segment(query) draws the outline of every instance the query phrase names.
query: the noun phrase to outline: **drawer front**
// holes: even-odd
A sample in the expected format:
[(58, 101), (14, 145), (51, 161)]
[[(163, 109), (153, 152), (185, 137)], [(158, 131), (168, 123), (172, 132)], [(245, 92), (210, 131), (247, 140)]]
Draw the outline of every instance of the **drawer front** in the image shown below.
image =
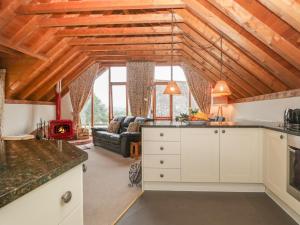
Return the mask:
[(167, 182), (179, 182), (180, 180), (180, 169), (165, 169), (149, 168), (145, 168), (144, 171), (144, 181), (148, 181)]
[(170, 154), (179, 155), (180, 153), (180, 143), (178, 142), (155, 142), (145, 141), (142, 143), (143, 145), (142, 147), (144, 154), (151, 154), (149, 155), (155, 154), (153, 155), (162, 154)]
[(144, 155), (144, 162), (143, 160), (144, 167), (155, 168), (171, 168), (169, 169), (176, 168), (180, 168), (180, 155)]
[[(80, 165), (63, 174), (39, 187), (0, 209), (0, 216), (1, 220), (0, 224), (11, 225), (15, 225), (19, 224), (26, 225), (37, 225), (35, 224), (51, 225), (58, 224), (77, 207), (77, 209), (83, 211), (82, 190), (82, 167)], [(62, 203), (61, 196), (67, 191), (72, 191), (72, 200), (68, 203)]]
[(179, 142), (180, 140), (180, 129), (178, 128), (143, 128), (143, 137), (145, 141), (175, 141)]

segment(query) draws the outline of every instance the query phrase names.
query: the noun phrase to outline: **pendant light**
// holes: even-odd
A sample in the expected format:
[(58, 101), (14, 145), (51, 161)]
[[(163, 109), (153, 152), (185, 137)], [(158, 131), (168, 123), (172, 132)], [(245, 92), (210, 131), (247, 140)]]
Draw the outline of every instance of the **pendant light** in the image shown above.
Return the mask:
[(174, 13), (172, 8), (171, 14), (172, 14), (171, 31), (171, 39), (172, 37), (171, 44), (171, 81), (169, 81), (167, 85), (165, 90), (164, 90), (163, 94), (173, 95), (177, 95), (181, 94), (181, 91), (178, 85), (174, 80), (173, 82), (173, 60), (174, 42)]
[(222, 48), (223, 38), (221, 35), (221, 62), (220, 75), (220, 79), (216, 84), (212, 91), (212, 95), (215, 97), (223, 96), (227, 96), (231, 95), (231, 91), (227, 84), (228, 83), (224, 80), (222, 80), (223, 66), (223, 50)]

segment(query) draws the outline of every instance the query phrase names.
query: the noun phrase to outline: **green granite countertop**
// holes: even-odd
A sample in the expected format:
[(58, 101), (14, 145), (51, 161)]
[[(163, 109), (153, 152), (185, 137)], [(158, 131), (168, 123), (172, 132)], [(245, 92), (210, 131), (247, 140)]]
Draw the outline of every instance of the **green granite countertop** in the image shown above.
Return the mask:
[(0, 208), (40, 186), (76, 166), (87, 160), (89, 154), (64, 141), (62, 143), (62, 149), (58, 148), (58, 141), (53, 141), (24, 140), (20, 141), (8, 141), (0, 142)]

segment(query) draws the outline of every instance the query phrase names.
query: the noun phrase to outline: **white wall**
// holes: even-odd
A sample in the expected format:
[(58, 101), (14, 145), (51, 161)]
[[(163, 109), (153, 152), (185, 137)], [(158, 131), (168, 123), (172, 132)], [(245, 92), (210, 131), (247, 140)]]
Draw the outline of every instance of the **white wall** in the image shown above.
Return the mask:
[(3, 135), (20, 135), (29, 133), (36, 129), (36, 123), (38, 123), (40, 119), (48, 121), (49, 120), (55, 119), (55, 105), (43, 105), (21, 104), (4, 104), (3, 127)]
[(271, 100), (259, 101), (233, 104), (228, 106), (226, 114), (234, 121), (245, 120), (255, 120), (259, 121), (278, 122), (283, 122), (283, 116), (285, 108), (300, 108), (300, 97), (294, 97), (292, 98), (277, 99)]

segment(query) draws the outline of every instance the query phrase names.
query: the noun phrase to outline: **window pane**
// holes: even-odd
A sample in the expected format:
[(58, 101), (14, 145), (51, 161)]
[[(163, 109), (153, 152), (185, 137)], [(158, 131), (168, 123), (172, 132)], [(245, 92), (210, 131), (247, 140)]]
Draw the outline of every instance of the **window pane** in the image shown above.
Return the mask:
[(191, 97), (191, 108), (194, 109), (199, 109), (199, 107), (194, 98), (192, 94)]
[(170, 115), (170, 96), (168, 95), (163, 94), (164, 91), (166, 87), (166, 85), (156, 85), (156, 117), (169, 117)]
[(113, 85), (112, 88), (112, 92), (113, 110), (113, 116), (126, 116), (126, 86), (124, 85)]
[(166, 81), (171, 80), (171, 75), (170, 66), (156, 66), (155, 69), (155, 80), (158, 81)]
[(108, 96), (109, 90), (109, 80), (108, 71), (106, 71), (95, 80), (94, 87), (94, 126), (107, 124), (108, 122), (108, 118), (109, 98), (109, 94)]
[(111, 67), (111, 82), (126, 82), (127, 80), (127, 72), (126, 67)]
[(180, 115), (180, 113), (188, 113), (189, 103), (189, 89), (186, 81), (177, 81), (177, 83), (181, 91), (181, 95), (174, 95), (173, 98), (173, 115), (174, 119), (175, 117)]
[(91, 127), (91, 96), (90, 96), (84, 106), (80, 114), (81, 120), (81, 122), (82, 126), (89, 127)]
[(173, 80), (176, 81), (186, 81), (186, 79), (183, 69), (179, 66), (174, 66), (173, 69)]

